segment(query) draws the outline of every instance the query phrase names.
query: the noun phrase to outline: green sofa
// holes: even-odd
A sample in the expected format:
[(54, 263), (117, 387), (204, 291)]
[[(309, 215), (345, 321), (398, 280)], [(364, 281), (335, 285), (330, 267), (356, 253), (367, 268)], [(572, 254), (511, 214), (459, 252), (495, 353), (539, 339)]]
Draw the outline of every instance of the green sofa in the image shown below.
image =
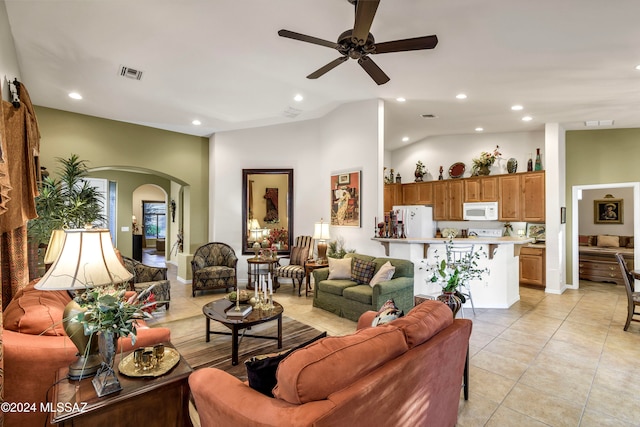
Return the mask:
[(414, 306), (414, 265), (411, 261), (391, 258), (380, 258), (354, 253), (348, 253), (344, 258), (357, 258), (368, 261), (372, 261), (376, 264), (375, 273), (379, 270), (382, 265), (388, 261), (396, 268), (394, 275), (391, 280), (377, 284), (373, 287), (366, 285), (359, 285), (355, 282), (350, 280), (328, 280), (329, 271), (328, 267), (314, 270), (313, 275), (315, 281), (313, 306), (317, 307), (354, 321), (358, 321), (359, 317), (365, 312), (371, 310), (377, 311), (388, 299), (393, 299), (398, 307), (406, 313)]

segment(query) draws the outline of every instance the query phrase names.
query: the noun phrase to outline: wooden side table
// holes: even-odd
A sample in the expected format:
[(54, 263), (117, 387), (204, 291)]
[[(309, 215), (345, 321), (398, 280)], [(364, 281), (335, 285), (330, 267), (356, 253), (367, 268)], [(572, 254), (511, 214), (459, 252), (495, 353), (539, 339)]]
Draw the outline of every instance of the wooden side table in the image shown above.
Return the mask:
[(308, 292), (313, 289), (311, 289), (310, 279), (310, 275), (312, 271), (319, 268), (328, 267), (328, 263), (319, 263), (315, 261), (306, 261), (304, 265), (305, 271), (305, 297), (308, 296)]
[[(254, 283), (256, 283), (258, 279), (261, 267), (261, 266), (266, 265), (267, 270), (269, 274), (269, 278), (273, 281), (273, 275), (275, 267), (279, 264), (279, 258), (247, 258), (248, 268), (248, 278), (247, 289), (252, 290), (256, 289)], [(273, 290), (275, 291), (279, 286), (275, 281), (273, 284)]]
[[(131, 378), (121, 374), (115, 370), (122, 387), (121, 391), (99, 398), (97, 396), (90, 378), (77, 381), (67, 379), (68, 367), (58, 370), (51, 401), (53, 411), (50, 415), (50, 422), (58, 426), (91, 427), (112, 427), (116, 425), (120, 427), (163, 427), (169, 425), (192, 427), (189, 412), (189, 392), (188, 379), (192, 369), (181, 356), (179, 363), (167, 373), (158, 377)], [(119, 363), (122, 357), (128, 355), (117, 353), (115, 367)], [(174, 347), (169, 343), (164, 344), (168, 347)]]

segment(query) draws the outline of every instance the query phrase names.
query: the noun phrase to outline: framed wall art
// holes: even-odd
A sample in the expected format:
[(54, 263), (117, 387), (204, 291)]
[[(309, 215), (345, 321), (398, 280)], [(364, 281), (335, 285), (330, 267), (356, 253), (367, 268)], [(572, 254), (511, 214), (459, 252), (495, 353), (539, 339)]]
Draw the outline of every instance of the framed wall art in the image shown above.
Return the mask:
[(623, 199), (606, 198), (605, 199), (594, 200), (594, 224), (623, 224)]
[(546, 224), (526, 223), (526, 236), (529, 238), (533, 238), (537, 241), (546, 241)]
[(361, 227), (361, 170), (354, 170), (340, 173), (335, 173), (331, 175), (331, 226), (338, 226)]

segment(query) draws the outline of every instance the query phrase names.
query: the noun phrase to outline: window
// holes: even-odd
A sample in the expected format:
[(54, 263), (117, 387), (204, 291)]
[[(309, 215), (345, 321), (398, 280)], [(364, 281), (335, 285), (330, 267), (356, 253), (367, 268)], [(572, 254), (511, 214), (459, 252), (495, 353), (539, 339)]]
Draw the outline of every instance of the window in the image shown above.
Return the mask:
[(145, 237), (151, 239), (166, 238), (166, 203), (159, 201), (143, 201), (143, 221)]

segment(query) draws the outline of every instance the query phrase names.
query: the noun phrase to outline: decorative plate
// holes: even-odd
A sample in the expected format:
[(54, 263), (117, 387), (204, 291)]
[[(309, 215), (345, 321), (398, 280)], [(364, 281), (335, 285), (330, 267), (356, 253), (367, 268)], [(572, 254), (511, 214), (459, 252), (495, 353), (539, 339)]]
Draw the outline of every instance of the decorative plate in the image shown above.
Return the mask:
[(465, 164), (461, 162), (457, 162), (452, 165), (449, 169), (449, 176), (452, 178), (458, 178), (462, 177), (466, 169), (466, 168)]
[[(135, 367), (133, 358), (134, 354), (132, 352), (121, 361), (118, 366), (119, 372), (130, 377), (157, 377), (163, 375), (168, 372), (176, 365), (177, 365), (180, 359), (180, 355), (176, 349), (165, 347), (165, 353), (160, 363), (151, 369), (144, 371)], [(153, 349), (149, 347), (145, 349)]]

